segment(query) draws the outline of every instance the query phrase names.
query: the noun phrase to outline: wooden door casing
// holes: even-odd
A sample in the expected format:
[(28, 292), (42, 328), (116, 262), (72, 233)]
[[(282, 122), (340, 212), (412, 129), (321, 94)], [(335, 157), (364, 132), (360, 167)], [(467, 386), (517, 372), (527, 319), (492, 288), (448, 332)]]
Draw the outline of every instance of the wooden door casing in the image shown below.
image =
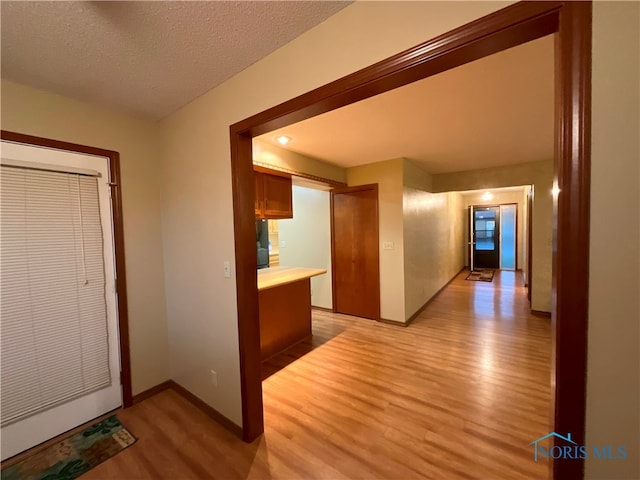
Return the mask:
[(263, 218), (263, 209), (264, 194), (262, 174), (254, 171), (255, 191), (255, 214), (257, 220)]
[(376, 184), (332, 190), (331, 197), (332, 275), (334, 312), (378, 320), (380, 315), (379, 246), (378, 197), (378, 186)]

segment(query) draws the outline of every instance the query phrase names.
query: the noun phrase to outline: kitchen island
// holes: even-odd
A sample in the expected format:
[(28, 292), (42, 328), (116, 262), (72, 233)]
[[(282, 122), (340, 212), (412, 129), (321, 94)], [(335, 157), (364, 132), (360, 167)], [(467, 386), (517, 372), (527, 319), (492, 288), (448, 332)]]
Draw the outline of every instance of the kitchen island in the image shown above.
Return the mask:
[(311, 336), (311, 298), (310, 277), (325, 274), (327, 270), (311, 268), (278, 266), (258, 270), (258, 290), (261, 352), (263, 360)]

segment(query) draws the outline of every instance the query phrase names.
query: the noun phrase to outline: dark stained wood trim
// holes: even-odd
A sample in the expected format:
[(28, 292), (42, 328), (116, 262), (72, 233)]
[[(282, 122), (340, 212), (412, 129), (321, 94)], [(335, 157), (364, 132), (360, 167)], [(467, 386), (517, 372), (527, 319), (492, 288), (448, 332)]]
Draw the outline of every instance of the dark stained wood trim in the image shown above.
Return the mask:
[(119, 153), (114, 151), (13, 132), (2, 130), (0, 134), (2, 140), (88, 154), (107, 158), (109, 163), (112, 200), (112, 217), (114, 232), (115, 266), (120, 350), (121, 377), (123, 404), (124, 409), (133, 405), (131, 374), (129, 328), (124, 245), (124, 239), (121, 186), (121, 179), (119, 161)]
[(239, 438), (242, 438), (242, 428), (221, 414), (208, 404), (173, 380), (168, 380), (137, 394), (133, 398), (133, 404), (137, 404), (145, 400), (166, 390), (171, 389), (175, 391), (180, 395), (221, 425)]
[(334, 312), (333, 308), (329, 308), (314, 306), (312, 304), (312, 311), (315, 310), (332, 313)]
[(144, 391), (137, 394), (133, 396), (133, 405), (137, 404), (165, 390), (172, 388), (172, 383), (171, 379), (161, 383)]
[[(554, 431), (559, 432), (572, 432), (574, 442), (585, 445), (587, 349), (590, 199), (591, 121), (592, 3), (567, 1), (560, 12), (559, 33), (556, 45), (556, 179), (560, 192), (556, 202), (557, 210), (555, 227), (552, 290), (552, 332), (553, 345), (552, 378), (555, 382), (554, 397)], [(584, 460), (563, 459), (553, 463), (553, 479), (581, 479), (584, 475)]]
[(336, 305), (336, 301), (335, 274), (333, 266), (335, 265), (335, 246), (333, 240), (335, 237), (335, 228), (333, 212), (334, 210), (334, 199), (332, 194), (330, 194), (330, 242), (331, 270), (331, 278), (332, 300), (332, 312), (337, 314)]
[(519, 211), (518, 204), (516, 204), (515, 219), (515, 266), (514, 271), (518, 271), (519, 270), (518, 265), (519, 267), (519, 250), (518, 246), (519, 242), (518, 241), (520, 237), (518, 230), (519, 220)]
[(474, 248), (473, 239), (473, 207), (471, 204), (467, 209), (466, 219), (468, 232), (467, 238), (465, 240), (467, 246), (468, 256), (468, 263), (466, 266), (471, 270), (473, 270), (473, 252)]
[(342, 193), (362, 191), (371, 190), (373, 189), (378, 190), (378, 183), (374, 184), (357, 185), (341, 187), (336, 188), (331, 190), (331, 193)]
[(447, 287), (464, 271), (468, 269), (464, 265), (460, 270), (447, 281), (443, 286), (416, 311), (407, 321), (403, 326), (408, 326), (429, 306), (444, 290)]
[(547, 2), (521, 2), (469, 23), (405, 51), (241, 121), (233, 125), (235, 132), (256, 136), (356, 102), (447, 70), (552, 33), (556, 32), (558, 27), (558, 12), (564, 2), (551, 1)]
[(395, 326), (402, 327), (407, 327), (409, 324), (409, 322), (405, 322), (394, 320), (383, 318), (381, 317), (377, 319), (377, 322)]
[(235, 127), (230, 126), (230, 135), (235, 247), (237, 304), (240, 363), (243, 430), (242, 439), (250, 443), (264, 432), (263, 418), (261, 356), (257, 279), (257, 258), (255, 252), (255, 184), (252, 159), (252, 139), (250, 135), (238, 131)]
[(177, 392), (180, 395), (206, 414), (215, 421), (239, 438), (243, 439), (243, 430), (242, 428), (220, 413), (201, 399), (173, 380), (169, 380), (170, 388)]
[[(259, 352), (259, 330), (257, 314), (256, 260), (252, 238), (254, 228), (251, 137), (259, 135), (356, 102), (549, 34), (558, 33), (556, 74), (558, 78), (557, 125), (558, 152), (556, 170), (561, 193), (558, 204), (555, 238), (557, 250), (554, 260), (554, 310), (553, 319), (555, 360), (552, 379), (556, 389), (553, 427), (555, 431), (572, 434), (578, 443), (584, 441), (586, 356), (588, 247), (589, 219), (591, 3), (551, 1), (547, 2), (519, 2), (373, 65), (230, 126), (236, 246), (237, 282), (244, 439), (250, 441), (263, 431)], [(583, 478), (584, 461), (580, 459), (554, 461), (553, 479), (571, 480)]]
[(254, 164), (253, 163), (253, 167), (254, 171), (267, 174), (281, 177), (291, 179), (292, 175), (290, 173), (279, 170), (276, 170), (262, 166)]
[(532, 233), (533, 227), (533, 201), (534, 189), (533, 185), (530, 185), (530, 190), (527, 199), (527, 275), (526, 281), (527, 293), (527, 298), (531, 303), (532, 281), (532, 241), (533, 237)]
[(348, 185), (342, 182), (310, 174), (296, 170), (278, 166), (272, 165), (266, 163), (260, 162), (253, 162), (254, 168), (259, 167), (269, 170), (273, 172), (283, 172), (289, 174), (289, 176), (294, 176), (298, 177), (323, 183), (330, 186), (337, 187), (345, 187)]
[(380, 285), (380, 269), (379, 265), (380, 253), (379, 228), (379, 192), (378, 183), (370, 184), (342, 187), (330, 190), (330, 219), (331, 251), (331, 266), (332, 300), (334, 313), (341, 313), (336, 311), (336, 304), (335, 300), (336, 296), (335, 259), (335, 246), (336, 242), (334, 224), (334, 195), (342, 193), (363, 191), (374, 190), (376, 197), (375, 215), (376, 219), (375, 224), (376, 228), (375, 232), (377, 249), (376, 250), (377, 255), (376, 260), (377, 269), (375, 274), (377, 278), (377, 297), (370, 300), (376, 304), (375, 321), (381, 321), (381, 308), (380, 304), (381, 300)]

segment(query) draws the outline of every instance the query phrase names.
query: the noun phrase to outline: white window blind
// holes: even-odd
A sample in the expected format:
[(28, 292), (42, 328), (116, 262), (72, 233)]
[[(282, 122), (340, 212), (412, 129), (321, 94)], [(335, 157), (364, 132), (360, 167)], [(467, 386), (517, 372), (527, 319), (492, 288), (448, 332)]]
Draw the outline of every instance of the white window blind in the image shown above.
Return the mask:
[(92, 176), (19, 168), (2, 165), (0, 169), (0, 302), (1, 372), (1, 422), (3, 426), (25, 417), (110, 385), (102, 227), (100, 217), (97, 179)]

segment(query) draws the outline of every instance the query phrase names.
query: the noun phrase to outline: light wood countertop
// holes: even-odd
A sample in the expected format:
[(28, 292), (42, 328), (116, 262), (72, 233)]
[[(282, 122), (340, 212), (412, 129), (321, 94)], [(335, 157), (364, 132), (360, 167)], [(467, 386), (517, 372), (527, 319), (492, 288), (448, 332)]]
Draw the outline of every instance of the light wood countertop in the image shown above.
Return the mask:
[(315, 276), (327, 273), (326, 269), (309, 268), (301, 267), (295, 267), (277, 266), (258, 270), (258, 289), (259, 291), (279, 286), (285, 284), (294, 282)]

